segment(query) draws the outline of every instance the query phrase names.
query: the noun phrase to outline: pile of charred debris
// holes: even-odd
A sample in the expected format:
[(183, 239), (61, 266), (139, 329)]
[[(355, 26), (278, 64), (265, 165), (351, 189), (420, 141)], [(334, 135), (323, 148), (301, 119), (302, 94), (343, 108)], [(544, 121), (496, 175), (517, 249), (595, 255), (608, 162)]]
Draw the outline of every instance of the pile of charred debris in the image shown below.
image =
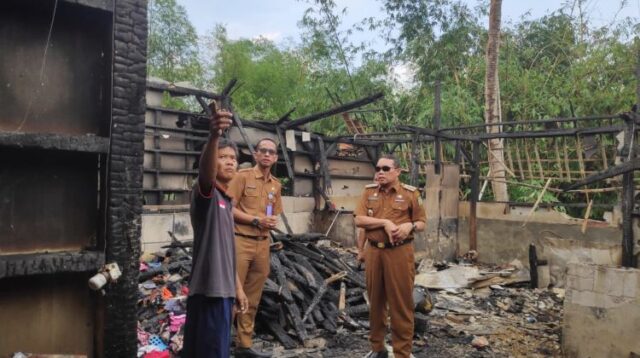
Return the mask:
[[(432, 261), (418, 257), (414, 301), (416, 305), (414, 356), (524, 357), (561, 356), (560, 343), (563, 291), (559, 289), (529, 289), (529, 271), (516, 260), (508, 265), (493, 267), (482, 267), (461, 261), (457, 264)], [(338, 247), (323, 234), (307, 234), (298, 235), (273, 234), (270, 276), (265, 286), (257, 318), (255, 343), (259, 348), (273, 351), (277, 357), (318, 357), (363, 356), (368, 352), (368, 303), (365, 286), (364, 265), (357, 263), (355, 250)], [(160, 252), (142, 257), (139, 288), (140, 294), (138, 320), (139, 357), (177, 357), (182, 347), (182, 334), (186, 309), (187, 283), (191, 267), (190, 243), (175, 241)]]

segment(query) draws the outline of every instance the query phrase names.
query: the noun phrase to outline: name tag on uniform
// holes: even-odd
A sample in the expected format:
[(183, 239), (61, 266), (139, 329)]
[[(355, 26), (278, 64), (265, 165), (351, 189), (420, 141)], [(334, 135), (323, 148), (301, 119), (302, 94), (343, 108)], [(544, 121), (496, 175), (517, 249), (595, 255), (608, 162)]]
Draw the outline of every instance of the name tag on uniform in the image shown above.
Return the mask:
[(403, 199), (395, 199), (395, 202), (405, 202), (405, 200)]
[(226, 203), (223, 201), (219, 201), (219, 203), (218, 204), (220, 208), (225, 209), (226, 209)]
[(257, 189), (257, 186), (253, 185), (247, 185), (246, 187), (249, 189)]

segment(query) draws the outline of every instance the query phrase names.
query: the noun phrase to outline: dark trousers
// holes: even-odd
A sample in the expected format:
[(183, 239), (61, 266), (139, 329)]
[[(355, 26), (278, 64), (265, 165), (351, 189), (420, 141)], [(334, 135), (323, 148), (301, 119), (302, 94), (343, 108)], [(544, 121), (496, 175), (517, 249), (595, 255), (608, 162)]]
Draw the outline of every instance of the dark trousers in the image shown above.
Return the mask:
[(183, 349), (180, 356), (182, 358), (226, 358), (230, 357), (231, 327), (232, 311), (235, 298), (207, 297), (203, 295), (196, 294), (187, 298), (187, 314), (184, 329), (184, 340)]

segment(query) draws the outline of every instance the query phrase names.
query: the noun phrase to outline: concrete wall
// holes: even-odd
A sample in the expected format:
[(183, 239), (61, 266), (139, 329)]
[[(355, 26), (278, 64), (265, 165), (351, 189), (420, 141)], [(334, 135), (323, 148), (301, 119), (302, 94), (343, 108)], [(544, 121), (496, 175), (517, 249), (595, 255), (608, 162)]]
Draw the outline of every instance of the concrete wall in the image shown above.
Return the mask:
[[(528, 266), (528, 248), (531, 243), (537, 244), (538, 256), (549, 260), (553, 285), (564, 286), (564, 273), (568, 262), (578, 262), (608, 265), (619, 265), (621, 261), (621, 242), (622, 234), (620, 228), (604, 222), (590, 221), (585, 234), (581, 232), (583, 220), (572, 218), (552, 210), (540, 209), (530, 217), (528, 222), (523, 228), (523, 223), (527, 218), (529, 208), (514, 208), (505, 213), (505, 206), (501, 204), (487, 203), (478, 203), (477, 240), (479, 260), (486, 263), (505, 263), (517, 258)], [(468, 202), (461, 202), (458, 235), (459, 253), (463, 254), (469, 250), (469, 224), (468, 217), (469, 209)]]
[(567, 275), (568, 282), (564, 305), (563, 340), (563, 350), (567, 357), (630, 357), (632, 352), (640, 355), (640, 270), (582, 264), (570, 264)]
[[(162, 246), (170, 244), (172, 240), (167, 231), (172, 231), (179, 240), (193, 240), (193, 231), (188, 210), (188, 206), (182, 206), (171, 211), (161, 206), (147, 206), (142, 217), (142, 252), (151, 253), (161, 250)], [(283, 197), (283, 209), (286, 214), (289, 225), (294, 233), (302, 233), (307, 232), (311, 229), (315, 202), (313, 198), (299, 197)], [(277, 227), (286, 233), (285, 225), (281, 220)]]

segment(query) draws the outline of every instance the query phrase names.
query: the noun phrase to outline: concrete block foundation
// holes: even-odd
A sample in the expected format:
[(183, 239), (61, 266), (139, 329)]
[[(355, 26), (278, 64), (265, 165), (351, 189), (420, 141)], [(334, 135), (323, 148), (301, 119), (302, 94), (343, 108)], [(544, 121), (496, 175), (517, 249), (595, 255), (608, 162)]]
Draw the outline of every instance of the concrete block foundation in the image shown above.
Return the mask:
[(640, 354), (640, 270), (636, 269), (574, 263), (568, 265), (566, 294), (564, 304), (563, 343), (563, 351), (567, 357), (630, 357), (632, 353)]

